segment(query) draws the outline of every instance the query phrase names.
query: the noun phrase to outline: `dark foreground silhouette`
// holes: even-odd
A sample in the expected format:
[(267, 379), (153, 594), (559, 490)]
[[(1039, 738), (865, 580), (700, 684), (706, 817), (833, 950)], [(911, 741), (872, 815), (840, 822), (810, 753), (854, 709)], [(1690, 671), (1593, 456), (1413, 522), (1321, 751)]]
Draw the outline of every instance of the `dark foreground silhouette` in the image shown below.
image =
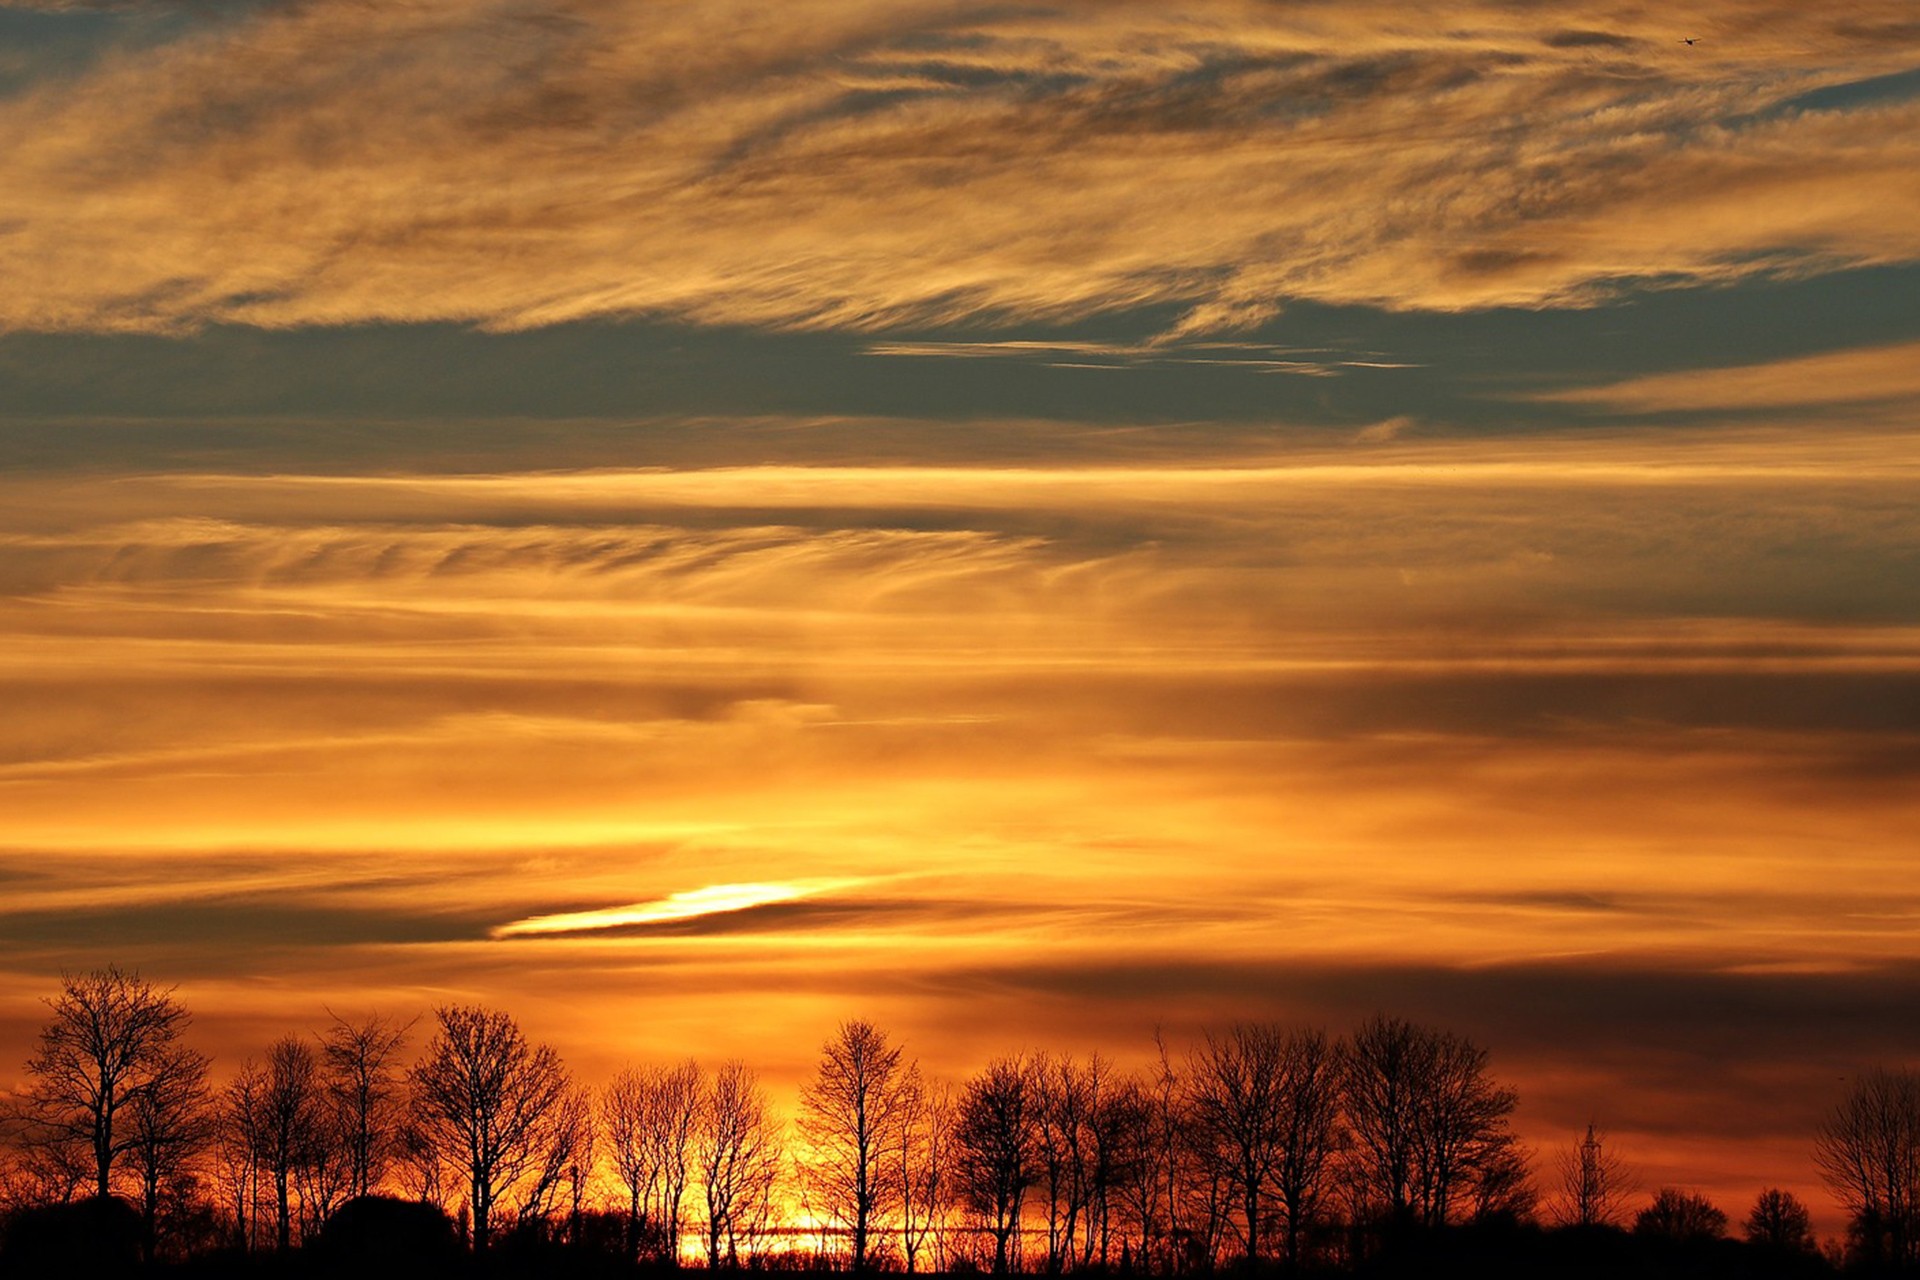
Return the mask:
[[(632, 1261), (613, 1217), (596, 1214), (570, 1242), (509, 1231), (481, 1256), (468, 1252), (453, 1221), (435, 1206), (380, 1195), (349, 1200), (307, 1244), (284, 1252), (218, 1249), (183, 1260), (141, 1262), (141, 1217), (131, 1205), (113, 1198), (23, 1210), (8, 1219), (0, 1252), (0, 1280), (48, 1277), (175, 1277), (179, 1280), (336, 1280), (606, 1280), (684, 1275), (706, 1269)], [(1678, 1239), (1608, 1227), (1547, 1228), (1510, 1221), (1413, 1231), (1396, 1240), (1376, 1240), (1358, 1262), (1303, 1264), (1293, 1271), (1267, 1262), (1256, 1268), (1199, 1266), (1172, 1274), (1197, 1276), (1356, 1277), (1363, 1280), (1783, 1280), (1902, 1274), (1861, 1265), (1837, 1268), (1820, 1254), (1721, 1238)], [(796, 1250), (722, 1271), (816, 1273), (844, 1267), (845, 1261)], [(932, 1280), (976, 1280), (987, 1272), (968, 1265), (943, 1272), (921, 1272)], [(1078, 1270), (1115, 1277), (1158, 1275), (1124, 1266)], [(872, 1272), (903, 1275), (896, 1261), (881, 1259)], [(1043, 1265), (1023, 1273), (1046, 1275)]]
[(64, 977), (19, 1088), (0, 1101), (0, 1279), (82, 1276), (623, 1277), (705, 1270), (1000, 1275), (1568, 1278), (1920, 1276), (1920, 1071), (1864, 1071), (1813, 1136), (1814, 1165), (1847, 1218), (1846, 1237), (1815, 1244), (1808, 1207), (1787, 1189), (1766, 1188), (1737, 1216), (1682, 1186), (1641, 1191), (1599, 1124), (1543, 1162), (1510, 1123), (1520, 1095), (1495, 1075), (1488, 1049), (1448, 1030), (1377, 1012), (1345, 1034), (1263, 1021), (1203, 1030), (1181, 1055), (1156, 1038), (1157, 1061), (1126, 1071), (1107, 1058), (1036, 1050), (994, 1057), (968, 1078), (947, 1082), (924, 1072), (880, 1026), (848, 1019), (828, 1036), (789, 1121), (745, 1062), (630, 1064), (595, 1090), (501, 1010), (443, 1005), (417, 1054), (410, 1050), (415, 1022), (375, 1015), (277, 1039), (217, 1084), (210, 1058), (184, 1041), (190, 1015), (169, 990), (113, 967)]

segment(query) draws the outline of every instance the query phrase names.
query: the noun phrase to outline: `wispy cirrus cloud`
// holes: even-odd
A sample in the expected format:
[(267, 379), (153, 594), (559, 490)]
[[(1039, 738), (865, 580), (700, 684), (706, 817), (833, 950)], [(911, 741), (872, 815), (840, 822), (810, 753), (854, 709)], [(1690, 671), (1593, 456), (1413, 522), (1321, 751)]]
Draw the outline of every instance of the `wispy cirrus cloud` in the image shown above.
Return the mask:
[(1293, 297), (1432, 309), (1580, 305), (1636, 281), (1709, 282), (1920, 258), (1910, 218), (1920, 160), (1911, 96), (1836, 92), (1847, 84), (1903, 69), (1904, 4), (1880, 0), (1828, 14), (1768, 0), (1726, 0), (1689, 15), (1703, 42), (1683, 47), (1666, 21), (1598, 2), (1555, 14), (1477, 3), (1426, 19), (1388, 5), (1080, 4), (982, 12), (964, 5), (817, 0), (779, 6), (438, 0), (379, 12), (340, 2), (268, 9), (104, 58), (0, 104), (0, 136), (11, 155), (0, 260), (12, 282), (0, 324), (13, 329), (181, 329), (216, 320), (274, 326), (441, 319), (514, 329), (586, 317), (655, 314), (718, 324), (868, 328), (964, 318), (1069, 316), (1151, 304), (1185, 309), (1173, 332), (1204, 333), (1256, 321)]

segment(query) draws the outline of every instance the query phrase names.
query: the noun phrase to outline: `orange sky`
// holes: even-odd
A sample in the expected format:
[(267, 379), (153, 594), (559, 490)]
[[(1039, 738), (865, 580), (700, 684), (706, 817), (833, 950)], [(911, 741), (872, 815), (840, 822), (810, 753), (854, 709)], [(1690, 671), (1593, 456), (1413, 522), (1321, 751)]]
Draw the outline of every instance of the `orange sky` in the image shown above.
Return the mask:
[(596, 1080), (628, 1058), (745, 1056), (787, 1097), (835, 1021), (872, 1016), (945, 1074), (1024, 1046), (1147, 1058), (1153, 1033), (1267, 1016), (1342, 1028), (1379, 1009), (1460, 1029), (1492, 1048), (1550, 1184), (1553, 1150), (1596, 1118), (1646, 1183), (1704, 1188), (1738, 1217), (1764, 1184), (1817, 1198), (1810, 1133), (1847, 1074), (1912, 1058), (1920, 735), (1916, 275), (1914, 32), (1905, 2), (1824, 8), (1715, 0), (1688, 46), (1635, 5), (1575, 4), (1547, 31), (1536, 9), (1466, 2), (1418, 19), (1387, 5), (1057, 5), (989, 19), (943, 4), (435, 0), (388, 11), (328, 1), (143, 12), (0, 5), (0, 138), (12, 159), (0, 209), (0, 812), (0, 1086), (11, 1080), (59, 970), (118, 962), (179, 986), (222, 1065), (326, 1013), (475, 1001), (509, 1008)]

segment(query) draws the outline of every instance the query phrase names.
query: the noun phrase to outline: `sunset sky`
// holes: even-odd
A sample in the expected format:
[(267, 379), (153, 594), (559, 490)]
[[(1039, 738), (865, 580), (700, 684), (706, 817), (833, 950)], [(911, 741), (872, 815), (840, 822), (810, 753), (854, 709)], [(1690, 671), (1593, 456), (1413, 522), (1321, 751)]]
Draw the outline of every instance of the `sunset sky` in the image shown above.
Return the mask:
[(415, 1013), (452, 1000), (505, 1007), (596, 1082), (626, 1060), (746, 1057), (786, 1100), (838, 1019), (869, 1016), (952, 1077), (1010, 1049), (1100, 1050), (1128, 1064), (1237, 1017), (1348, 1027), (1378, 1010), (1463, 1031), (1490, 1048), (1550, 1187), (1554, 1153), (1595, 1119), (1643, 1183), (1701, 1188), (1737, 1217), (1767, 1184), (1819, 1201), (1810, 1136), (1853, 1073), (1920, 1054), (1920, 14), (1911, 0), (1702, 0), (1702, 4), (1205, 0), (990, 5), (906, 0), (50, 0), (0, 5), (0, 1082), (15, 1082), (60, 971), (117, 963), (177, 987), (221, 1069), (334, 1011)]

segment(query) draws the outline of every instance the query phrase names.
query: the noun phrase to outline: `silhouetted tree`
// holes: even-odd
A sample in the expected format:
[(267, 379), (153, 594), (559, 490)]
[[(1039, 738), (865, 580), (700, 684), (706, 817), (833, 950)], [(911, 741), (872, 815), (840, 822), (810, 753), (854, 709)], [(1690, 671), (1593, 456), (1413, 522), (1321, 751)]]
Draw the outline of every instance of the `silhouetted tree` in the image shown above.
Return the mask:
[(1745, 1237), (1752, 1244), (1778, 1253), (1795, 1254), (1812, 1254), (1818, 1249), (1810, 1225), (1810, 1215), (1806, 1206), (1790, 1192), (1778, 1189), (1766, 1189), (1759, 1194), (1745, 1221)]
[(174, 1042), (159, 1052), (146, 1086), (133, 1096), (126, 1111), (132, 1140), (126, 1156), (136, 1181), (142, 1224), (142, 1253), (147, 1262), (154, 1260), (163, 1205), (168, 1199), (180, 1200), (191, 1184), (190, 1170), (215, 1137), (216, 1119), (207, 1078), (209, 1059), (187, 1046)]
[(780, 1133), (755, 1074), (739, 1061), (724, 1064), (703, 1091), (695, 1148), (706, 1211), (706, 1239), (709, 1269), (738, 1265), (741, 1243), (751, 1244), (770, 1204), (783, 1155)]
[(1085, 1073), (1087, 1104), (1083, 1138), (1086, 1214), (1080, 1262), (1083, 1267), (1090, 1267), (1097, 1261), (1103, 1268), (1110, 1262), (1114, 1219), (1119, 1198), (1119, 1174), (1130, 1148), (1125, 1128), (1127, 1118), (1116, 1111), (1115, 1102), (1120, 1081), (1113, 1064), (1096, 1053), (1089, 1058)]
[(1023, 1205), (1034, 1180), (1035, 1121), (1032, 1076), (1027, 1064), (1016, 1058), (1000, 1058), (967, 1083), (962, 1091), (955, 1133), (956, 1183), (962, 1199), (979, 1217), (994, 1243), (994, 1274), (1007, 1274), (1014, 1262), (1013, 1247), (1019, 1232)]
[(869, 1266), (870, 1236), (877, 1222), (894, 1211), (899, 1201), (900, 1184), (886, 1173), (892, 1151), (901, 1143), (901, 1092), (907, 1073), (900, 1047), (890, 1044), (885, 1033), (867, 1021), (845, 1021), (823, 1046), (815, 1076), (802, 1087), (799, 1124), (808, 1146), (805, 1175), (811, 1200), (849, 1234), (852, 1270), (865, 1273)]
[(1296, 1030), (1288, 1033), (1282, 1045), (1280, 1101), (1282, 1151), (1273, 1186), (1284, 1216), (1283, 1261), (1290, 1270), (1299, 1268), (1306, 1232), (1320, 1214), (1327, 1196), (1331, 1160), (1347, 1141), (1340, 1119), (1344, 1066), (1344, 1049), (1320, 1030)]
[(289, 1035), (275, 1042), (267, 1051), (254, 1116), (257, 1125), (252, 1134), (260, 1166), (273, 1182), (276, 1248), (284, 1253), (291, 1247), (293, 1196), (300, 1173), (325, 1155), (327, 1114), (316, 1052), (304, 1039)]
[(1159, 1068), (1152, 1078), (1153, 1128), (1163, 1186), (1161, 1202), (1165, 1217), (1159, 1239), (1159, 1266), (1165, 1270), (1189, 1269), (1209, 1264), (1216, 1255), (1222, 1215), (1222, 1181), (1196, 1153), (1195, 1127), (1186, 1106), (1186, 1086), (1158, 1029), (1155, 1038)]
[(581, 1213), (586, 1188), (594, 1168), (597, 1138), (591, 1095), (582, 1087), (571, 1083), (559, 1094), (543, 1120), (530, 1176), (516, 1212), (516, 1226), (540, 1239), (553, 1239), (555, 1219), (564, 1208), (569, 1240)]
[(1298, 1266), (1303, 1238), (1326, 1193), (1330, 1160), (1339, 1142), (1341, 1059), (1338, 1047), (1319, 1031), (1290, 1031), (1269, 1024), (1240, 1025), (1221, 1036), (1210, 1032), (1193, 1056), (1188, 1073), (1188, 1105), (1199, 1151), (1217, 1176), (1232, 1185), (1240, 1222), (1244, 1256), (1250, 1266), (1265, 1255), (1265, 1223), (1277, 1216), (1282, 1223), (1281, 1256), (1289, 1269)]
[(1211, 1172), (1232, 1186), (1241, 1218), (1244, 1260), (1251, 1267), (1262, 1257), (1261, 1226), (1270, 1212), (1265, 1201), (1285, 1151), (1285, 1132), (1281, 1116), (1283, 1032), (1276, 1026), (1237, 1024), (1222, 1036), (1208, 1031), (1202, 1044), (1192, 1053), (1187, 1074), (1187, 1104), (1194, 1127), (1197, 1151)]
[(1054, 1275), (1065, 1269), (1074, 1254), (1084, 1215), (1088, 1212), (1093, 1172), (1091, 1122), (1104, 1063), (1096, 1056), (1086, 1070), (1070, 1055), (1038, 1054), (1030, 1059), (1037, 1181), (1046, 1217), (1047, 1271)]
[(31, 1206), (69, 1203), (89, 1189), (94, 1173), (91, 1149), (69, 1134), (57, 1137), (34, 1132), (33, 1127), (21, 1117), (0, 1115), (0, 1136), (5, 1138), (5, 1148), (0, 1153), (0, 1215)]
[(1356, 1139), (1357, 1169), (1362, 1186), (1383, 1205), (1392, 1223), (1437, 1227), (1453, 1220), (1458, 1205), (1471, 1202), (1474, 1177), (1487, 1164), (1488, 1152), (1509, 1140), (1508, 1118), (1518, 1102), (1515, 1091), (1497, 1085), (1489, 1074), (1487, 1052), (1460, 1036), (1377, 1015), (1361, 1026), (1350, 1041), (1344, 1089), (1347, 1115)]
[(1637, 1215), (1634, 1225), (1635, 1233), (1676, 1241), (1691, 1241), (1722, 1238), (1725, 1234), (1727, 1215), (1701, 1195), (1670, 1187), (1659, 1189), (1651, 1203)]
[(1920, 1075), (1907, 1071), (1875, 1071), (1864, 1075), (1823, 1124), (1815, 1143), (1815, 1160), (1836, 1200), (1852, 1215), (1854, 1232), (1868, 1263), (1907, 1267), (1920, 1260)]
[[(448, 1180), (454, 1173), (442, 1160), (429, 1129), (412, 1106), (408, 1106), (405, 1117), (398, 1130), (395, 1157), (389, 1170), (408, 1199), (445, 1206), (453, 1203), (456, 1197), (448, 1190)], [(410, 1079), (408, 1089), (411, 1095)]]
[(1624, 1198), (1632, 1190), (1633, 1178), (1618, 1155), (1607, 1147), (1603, 1133), (1590, 1122), (1584, 1136), (1559, 1155), (1560, 1193), (1553, 1211), (1556, 1220), (1566, 1226), (1587, 1227), (1616, 1225), (1622, 1212)]
[(670, 1068), (623, 1069), (607, 1087), (601, 1098), (601, 1122), (609, 1163), (628, 1196), (628, 1250), (632, 1257), (649, 1251), (656, 1260), (672, 1265), (678, 1261), (694, 1134), (701, 1120), (702, 1081), (698, 1066), (689, 1061)]
[(1532, 1222), (1537, 1212), (1538, 1194), (1533, 1175), (1530, 1152), (1510, 1131), (1491, 1141), (1480, 1151), (1472, 1177), (1471, 1216), (1475, 1222)]
[(927, 1081), (915, 1063), (905, 1073), (899, 1096), (900, 1140), (891, 1153), (886, 1174), (896, 1183), (903, 1257), (909, 1274), (916, 1273), (923, 1248), (930, 1240), (934, 1246), (935, 1270), (946, 1267), (945, 1230), (952, 1192), (948, 1169), (952, 1156), (954, 1105), (950, 1088), (943, 1083)]
[(1375, 1017), (1354, 1035), (1344, 1083), (1345, 1108), (1357, 1140), (1353, 1167), (1359, 1187), (1379, 1198), (1394, 1219), (1412, 1218), (1419, 1100), (1424, 1088), (1424, 1032), (1403, 1021)]
[(237, 1245), (244, 1250), (257, 1246), (260, 1161), (264, 1116), (265, 1072), (250, 1058), (229, 1082), (222, 1093), (215, 1145), (216, 1170), (228, 1196)]
[(342, 1139), (347, 1183), (345, 1193), (350, 1198), (365, 1197), (377, 1190), (398, 1147), (401, 1124), (398, 1109), (403, 1086), (399, 1060), (413, 1023), (402, 1023), (376, 1014), (356, 1024), (334, 1015), (332, 1024), (321, 1037), (326, 1089), (336, 1113), (336, 1125)]
[(1127, 1076), (1116, 1084), (1105, 1109), (1110, 1138), (1113, 1193), (1117, 1216), (1127, 1229), (1120, 1251), (1130, 1265), (1147, 1268), (1165, 1234), (1165, 1192), (1167, 1184), (1163, 1166), (1165, 1148), (1159, 1140), (1158, 1105), (1153, 1089), (1138, 1076)]
[(170, 994), (132, 973), (110, 967), (79, 975), (63, 974), (61, 992), (46, 1002), (54, 1015), (41, 1031), (38, 1048), (26, 1065), (27, 1080), (20, 1098), (25, 1142), (54, 1149), (77, 1146), (90, 1154), (95, 1196), (103, 1198), (111, 1193), (114, 1162), (138, 1140), (122, 1116), (151, 1087), (156, 1076), (177, 1061), (171, 1053), (190, 1020), (187, 1011)]
[(417, 1125), (422, 1144), (447, 1166), (459, 1170), (467, 1185), (472, 1246), (476, 1252), (487, 1249), (496, 1207), (516, 1186), (537, 1175), (554, 1146), (553, 1128), (571, 1084), (556, 1052), (549, 1046), (529, 1043), (515, 1021), (506, 1014), (473, 1006), (445, 1006), (436, 1011), (440, 1026), (410, 1076)]

